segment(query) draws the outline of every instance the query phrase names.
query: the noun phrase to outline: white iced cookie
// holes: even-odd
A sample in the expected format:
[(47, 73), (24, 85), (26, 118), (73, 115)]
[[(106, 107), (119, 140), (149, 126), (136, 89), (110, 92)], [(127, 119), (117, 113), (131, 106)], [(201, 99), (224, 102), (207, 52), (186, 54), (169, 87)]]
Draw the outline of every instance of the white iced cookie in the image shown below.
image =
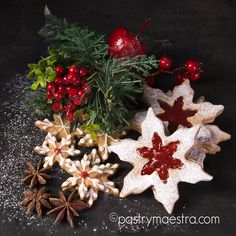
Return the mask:
[(121, 160), (131, 163), (134, 167), (129, 174), (125, 177), (123, 187), (120, 194), (121, 197), (125, 197), (131, 194), (138, 194), (144, 192), (147, 188), (152, 187), (155, 199), (163, 204), (168, 213), (172, 213), (174, 205), (179, 198), (178, 187), (178, 182), (196, 183), (200, 181), (209, 181), (213, 178), (209, 174), (205, 173), (200, 165), (185, 158), (185, 155), (194, 147), (196, 140), (196, 136), (199, 130), (200, 126), (198, 125), (191, 128), (180, 128), (170, 136), (166, 136), (163, 122), (158, 118), (156, 116), (152, 108), (149, 108), (147, 115), (141, 126), (141, 136), (137, 141), (130, 139), (125, 139), (113, 144), (109, 148), (109, 150), (117, 154)]

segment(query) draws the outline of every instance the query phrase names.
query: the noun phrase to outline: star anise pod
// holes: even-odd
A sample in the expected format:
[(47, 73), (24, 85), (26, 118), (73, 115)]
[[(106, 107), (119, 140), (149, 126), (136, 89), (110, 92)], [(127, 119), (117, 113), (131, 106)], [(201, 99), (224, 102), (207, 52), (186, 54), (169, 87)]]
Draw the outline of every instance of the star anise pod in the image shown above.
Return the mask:
[(25, 173), (27, 174), (25, 178), (21, 181), (24, 183), (31, 186), (29, 187), (31, 188), (37, 185), (38, 183), (44, 185), (42, 184), (46, 184), (46, 181), (51, 178), (51, 176), (45, 173), (47, 172), (49, 168), (43, 168), (42, 161), (43, 160), (40, 160), (35, 168), (32, 163), (28, 162), (26, 165)]
[(45, 187), (42, 187), (44, 188), (30, 190), (24, 191), (25, 198), (20, 202), (20, 205), (25, 206), (27, 205), (28, 206), (27, 210), (27, 214), (31, 215), (34, 211), (36, 212), (39, 217), (41, 217), (43, 208), (51, 208), (50, 204), (48, 200), (48, 199), (50, 195), (51, 194), (47, 193)]
[(74, 227), (73, 219), (73, 215), (75, 217), (79, 216), (78, 212), (88, 207), (88, 205), (84, 202), (78, 199), (73, 200), (73, 198), (75, 191), (72, 192), (66, 200), (66, 198), (63, 192), (60, 191), (59, 194), (59, 198), (49, 198), (50, 202), (57, 207), (47, 213), (49, 215), (55, 213), (57, 213), (58, 214), (56, 219), (54, 223), (55, 224), (61, 222), (63, 218), (64, 220), (65, 214), (67, 220), (71, 226), (72, 227)]

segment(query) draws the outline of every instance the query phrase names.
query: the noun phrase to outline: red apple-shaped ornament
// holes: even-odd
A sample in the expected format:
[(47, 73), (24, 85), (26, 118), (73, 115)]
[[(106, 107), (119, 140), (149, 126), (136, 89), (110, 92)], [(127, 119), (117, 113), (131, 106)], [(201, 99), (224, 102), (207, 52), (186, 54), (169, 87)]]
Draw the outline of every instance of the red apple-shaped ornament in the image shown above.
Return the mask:
[(126, 28), (122, 27), (117, 28), (111, 35), (108, 40), (108, 44), (109, 46), (108, 51), (111, 56), (115, 58), (130, 57), (141, 55), (143, 55), (147, 53), (147, 49), (146, 48), (140, 40), (139, 38), (141, 34), (142, 34), (144, 30), (150, 22), (150, 18), (146, 20), (145, 21), (139, 32), (136, 36), (133, 36)]

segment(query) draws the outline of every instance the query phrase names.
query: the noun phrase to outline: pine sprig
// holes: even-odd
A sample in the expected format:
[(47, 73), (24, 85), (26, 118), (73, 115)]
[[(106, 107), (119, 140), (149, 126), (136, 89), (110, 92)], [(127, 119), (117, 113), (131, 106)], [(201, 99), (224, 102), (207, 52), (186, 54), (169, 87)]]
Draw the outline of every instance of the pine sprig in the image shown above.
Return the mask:
[(39, 30), (38, 34), (48, 40), (53, 39), (58, 33), (71, 26), (73, 24), (68, 23), (66, 19), (65, 18), (61, 19), (57, 18), (54, 14), (53, 16), (51, 12), (49, 9), (46, 4), (44, 11), (45, 21), (45, 25)]
[(120, 59), (114, 59), (110, 58), (102, 61), (102, 65), (100, 65), (100, 70), (98, 71), (89, 78), (89, 84), (92, 88), (94, 92), (94, 95), (87, 107), (95, 112), (91, 116), (89, 122), (95, 123), (100, 125), (102, 131), (107, 133), (114, 132), (120, 132), (126, 126), (128, 126), (128, 121), (130, 118), (130, 107), (135, 103), (137, 95), (142, 92), (143, 77), (140, 73), (146, 74), (151, 69), (155, 68), (157, 65), (156, 61), (154, 57), (140, 56)]
[(74, 26), (65, 29), (63, 32), (58, 33), (54, 38), (56, 42), (52, 46), (67, 53), (76, 63), (78, 65), (84, 64), (88, 65), (95, 66), (98, 60), (102, 59), (107, 52), (108, 47), (105, 41), (105, 35), (98, 35), (91, 31), (86, 28), (82, 28), (78, 26)]

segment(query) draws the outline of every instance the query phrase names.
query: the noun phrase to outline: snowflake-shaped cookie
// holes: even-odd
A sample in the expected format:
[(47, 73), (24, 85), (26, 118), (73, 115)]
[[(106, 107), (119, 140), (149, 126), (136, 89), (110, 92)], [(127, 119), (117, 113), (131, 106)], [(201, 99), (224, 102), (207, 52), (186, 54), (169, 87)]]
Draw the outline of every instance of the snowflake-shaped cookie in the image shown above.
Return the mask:
[(86, 153), (80, 161), (73, 161), (69, 159), (66, 160), (65, 170), (74, 177), (69, 177), (61, 186), (63, 191), (69, 189), (76, 189), (81, 200), (87, 199), (89, 206), (92, 206), (93, 202), (97, 199), (98, 195), (98, 190), (107, 193), (107, 194), (118, 195), (119, 191), (114, 185), (114, 182), (108, 180), (108, 177), (114, 174), (118, 167), (118, 164), (112, 164), (108, 163), (99, 165), (100, 164), (96, 164), (96, 160), (94, 161), (93, 155), (86, 155)]
[[(156, 116), (162, 120), (165, 124), (171, 134), (179, 127), (187, 127), (189, 128), (195, 125), (204, 125), (213, 122), (217, 116), (218, 116), (223, 112), (224, 108), (222, 105), (214, 105), (210, 103), (205, 101), (204, 97), (199, 98), (196, 103), (193, 102), (194, 90), (191, 88), (189, 80), (187, 80), (180, 85), (175, 87), (172, 92), (170, 91), (165, 93), (159, 89), (155, 89), (148, 86), (145, 87), (144, 92), (144, 100), (147, 104), (147, 105), (152, 107)], [(230, 135), (218, 129), (218, 130), (208, 125), (198, 134), (203, 134), (204, 131), (206, 136), (206, 132), (211, 133), (214, 137), (207, 136), (206, 141), (212, 140), (212, 143), (207, 142), (207, 148), (205, 148), (205, 153), (214, 153), (220, 150), (217, 144), (222, 141), (229, 139)], [(147, 111), (142, 112), (138, 112), (135, 116), (131, 123), (131, 128), (140, 131), (141, 123), (145, 119)], [(203, 140), (203, 136), (199, 136), (197, 140)], [(220, 136), (216, 138), (216, 135), (220, 135)]]
[(134, 167), (124, 180), (124, 184), (120, 194), (121, 197), (125, 197), (131, 194), (138, 194), (143, 192), (148, 188), (152, 186), (155, 199), (163, 204), (168, 213), (172, 212), (175, 203), (179, 197), (178, 188), (178, 182), (196, 183), (200, 181), (209, 181), (213, 178), (209, 174), (205, 173), (200, 165), (185, 158), (185, 155), (194, 147), (197, 133), (199, 130), (200, 126), (198, 125), (191, 128), (180, 128), (170, 136), (166, 136), (163, 122), (158, 118), (157, 118), (151, 107), (149, 109), (147, 115), (141, 126), (142, 135), (137, 141), (130, 139), (124, 139), (110, 146), (109, 150), (117, 154), (121, 160), (131, 163)]
[(59, 140), (58, 142), (55, 136), (50, 133), (48, 133), (42, 145), (43, 146), (36, 146), (34, 149), (35, 152), (41, 155), (45, 155), (44, 162), (44, 167), (52, 166), (55, 163), (59, 163), (60, 166), (63, 166), (65, 164), (65, 160), (70, 156), (74, 156), (80, 154), (81, 152), (82, 151), (78, 150), (75, 149), (73, 143), (72, 145), (71, 135), (67, 135), (64, 139), (64, 136), (59, 143)]
[(64, 138), (68, 135), (70, 134), (70, 122), (65, 118), (60, 115), (56, 114), (53, 115), (54, 121), (50, 121), (47, 119), (42, 120), (44, 121), (39, 121), (39, 120), (35, 122), (35, 126), (39, 128), (40, 130), (51, 133), (59, 138)]

